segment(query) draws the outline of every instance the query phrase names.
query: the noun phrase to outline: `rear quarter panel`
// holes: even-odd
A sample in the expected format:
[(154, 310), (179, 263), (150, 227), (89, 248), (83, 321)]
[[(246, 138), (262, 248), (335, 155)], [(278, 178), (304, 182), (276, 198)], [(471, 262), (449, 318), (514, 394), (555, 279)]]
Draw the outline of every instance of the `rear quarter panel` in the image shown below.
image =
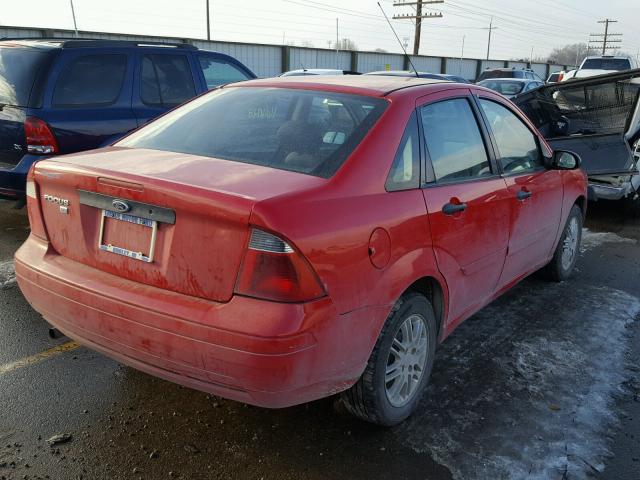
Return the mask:
[[(323, 186), (294, 195), (287, 195), (257, 203), (252, 214), (251, 223), (274, 232), (285, 238), (304, 254), (318, 274), (338, 312), (337, 324), (328, 326), (328, 331), (342, 331), (341, 320), (350, 319), (350, 352), (342, 353), (358, 361), (365, 362), (393, 305), (407, 288), (415, 281), (426, 276), (436, 278), (446, 295), (446, 285), (437, 268), (432, 247), (429, 221), (421, 189), (393, 192), (386, 192), (384, 188), (385, 181), (410, 114), (415, 107), (415, 97), (408, 99), (403, 98), (395, 99), (379, 121), (334, 177)], [(380, 227), (389, 237), (389, 261), (380, 268), (373, 265), (369, 255), (369, 244), (372, 233)]]

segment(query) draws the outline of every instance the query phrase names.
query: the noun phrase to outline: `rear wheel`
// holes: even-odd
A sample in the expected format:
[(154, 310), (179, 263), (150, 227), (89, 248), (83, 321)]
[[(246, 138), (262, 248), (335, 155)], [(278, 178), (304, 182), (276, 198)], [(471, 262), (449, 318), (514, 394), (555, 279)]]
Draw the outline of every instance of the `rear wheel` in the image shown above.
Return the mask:
[(562, 281), (568, 278), (571, 274), (575, 265), (580, 249), (582, 235), (583, 215), (582, 211), (579, 206), (574, 205), (571, 210), (562, 234), (551, 261), (546, 268), (546, 273), (555, 281)]
[(378, 339), (362, 376), (354, 386), (341, 395), (347, 410), (360, 419), (384, 426), (390, 426), (400, 423), (410, 415), (416, 408), (428, 382), (434, 359), (437, 327), (432, 307), (423, 294), (411, 293), (402, 297), (393, 308)]

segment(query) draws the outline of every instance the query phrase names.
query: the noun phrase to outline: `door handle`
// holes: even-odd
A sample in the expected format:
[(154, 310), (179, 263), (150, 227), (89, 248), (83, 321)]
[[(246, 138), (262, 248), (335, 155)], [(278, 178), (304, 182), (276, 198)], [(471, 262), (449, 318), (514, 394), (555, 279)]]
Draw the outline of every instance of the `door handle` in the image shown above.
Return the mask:
[(519, 191), (518, 191), (516, 195), (517, 200), (522, 201), (523, 201), (532, 196), (532, 192), (523, 190)]
[(445, 215), (453, 215), (460, 212), (464, 211), (467, 207), (466, 203), (455, 204), (451, 203), (448, 203), (443, 206), (442, 211)]

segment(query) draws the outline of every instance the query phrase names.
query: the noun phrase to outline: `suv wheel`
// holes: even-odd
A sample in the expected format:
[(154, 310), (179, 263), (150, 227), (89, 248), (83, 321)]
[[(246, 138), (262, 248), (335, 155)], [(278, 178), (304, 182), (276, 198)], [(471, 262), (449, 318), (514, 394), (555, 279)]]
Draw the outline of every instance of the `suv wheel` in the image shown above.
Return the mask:
[(428, 382), (434, 359), (437, 329), (433, 308), (422, 294), (411, 293), (401, 297), (392, 310), (377, 341), (364, 372), (356, 384), (341, 395), (342, 399), (348, 411), (360, 419), (383, 426), (394, 426), (406, 419), (416, 408)]
[(583, 214), (579, 206), (574, 205), (571, 210), (569, 215), (563, 232), (550, 263), (546, 266), (546, 271), (553, 281), (562, 281), (567, 279), (571, 274), (576, 262), (580, 249), (582, 236)]

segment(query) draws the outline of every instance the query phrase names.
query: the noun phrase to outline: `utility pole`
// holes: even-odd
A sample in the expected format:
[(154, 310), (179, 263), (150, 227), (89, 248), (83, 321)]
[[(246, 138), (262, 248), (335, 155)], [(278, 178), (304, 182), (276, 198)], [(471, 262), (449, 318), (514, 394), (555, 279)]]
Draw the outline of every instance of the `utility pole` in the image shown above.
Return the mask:
[(534, 46), (532, 46), (531, 49), (530, 57), (529, 62), (529, 69), (531, 66), (533, 58)]
[(439, 4), (444, 3), (444, 0), (413, 0), (407, 1), (403, 0), (399, 0), (393, 4), (394, 7), (405, 6), (415, 6), (415, 14), (406, 14), (394, 15), (392, 19), (408, 19), (415, 20), (415, 30), (413, 55), (418, 55), (419, 53), (420, 40), (421, 36), (421, 24), (424, 19), (433, 18), (443, 18), (442, 12), (434, 13), (431, 12), (423, 14), (422, 8), (424, 5)]
[[(590, 38), (589, 42), (595, 44), (602, 44), (602, 56), (606, 55), (607, 50), (616, 50), (620, 48), (619, 46), (611, 46), (608, 44), (615, 43), (620, 43), (623, 41), (619, 38), (611, 39), (611, 37), (620, 37), (623, 35), (619, 33), (609, 33), (609, 24), (614, 23), (618, 21), (607, 18), (604, 20), (598, 21), (599, 24), (605, 24), (605, 29), (604, 34), (590, 34)], [(599, 40), (600, 36), (603, 40)]]
[(211, 40), (210, 33), (210, 1), (206, 0), (206, 12), (207, 40)]
[(492, 27), (493, 17), (491, 17), (490, 24), (488, 28), (488, 38), (487, 55), (486, 59), (489, 60), (490, 56), (490, 49), (491, 43), (492, 31), (497, 29), (498, 27)]
[(464, 54), (464, 50), (465, 42), (466, 35), (463, 35), (462, 42), (461, 54), (459, 64), (459, 75), (461, 75), (462, 71), (462, 62)]
[(339, 20), (340, 19), (336, 18), (336, 65), (336, 69), (338, 69), (339, 65)]
[(77, 37), (79, 36), (76, 22), (75, 10), (74, 9), (73, 0), (70, 0), (71, 10), (73, 19), (75, 35)]

